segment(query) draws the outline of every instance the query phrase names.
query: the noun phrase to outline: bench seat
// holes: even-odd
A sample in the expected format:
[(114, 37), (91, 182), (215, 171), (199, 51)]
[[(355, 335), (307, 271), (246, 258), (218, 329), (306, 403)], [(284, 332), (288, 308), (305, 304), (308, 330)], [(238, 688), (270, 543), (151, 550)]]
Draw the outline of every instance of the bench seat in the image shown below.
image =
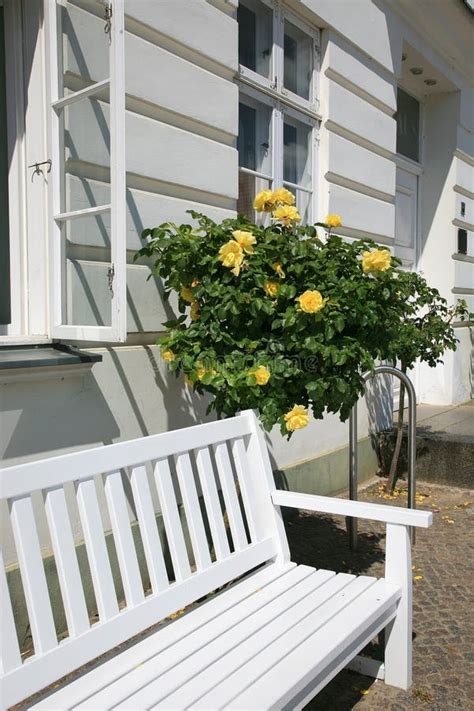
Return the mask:
[(137, 711), (150, 708), (237, 709), (297, 708), (342, 668), (394, 617), (401, 590), (395, 585), (371, 577), (339, 574), (302, 565), (274, 563), (266, 566), (190, 611), (164, 628), (160, 628), (144, 639), (60, 689), (30, 708), (54, 710), (119, 708)]

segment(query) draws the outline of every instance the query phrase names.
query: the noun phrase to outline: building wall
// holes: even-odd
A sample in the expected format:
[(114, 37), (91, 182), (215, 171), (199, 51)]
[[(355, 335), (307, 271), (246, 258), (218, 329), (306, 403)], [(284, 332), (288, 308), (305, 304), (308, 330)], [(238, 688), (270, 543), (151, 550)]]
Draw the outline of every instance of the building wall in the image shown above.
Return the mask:
[[(149, 264), (131, 264), (141, 230), (166, 220), (189, 221), (186, 210), (192, 207), (220, 220), (235, 211), (238, 185), (236, 138), (238, 115), (236, 0), (126, 0), (127, 154), (128, 342), (124, 345), (82, 344), (103, 354), (103, 361), (87, 373), (64, 378), (55, 373), (12, 377), (0, 385), (2, 424), (0, 439), (4, 464), (163, 431), (204, 420), (205, 405), (167, 373), (154, 343), (174, 305), (162, 305), (159, 282), (149, 276)], [(425, 141), (427, 146), (422, 199), (423, 241), (419, 264), (426, 276), (451, 303), (459, 290), (472, 303), (474, 249), (472, 148), (472, 95), (467, 78), (436, 49), (436, 43), (410, 24), (410, 4), (364, 0), (307, 0), (289, 3), (293, 10), (322, 29), (320, 164), (319, 196), (320, 218), (330, 211), (342, 214), (347, 239), (368, 235), (393, 249), (395, 229), (396, 86), (403, 73), (402, 52), (408, 42), (449, 82), (450, 92), (426, 97)], [(102, 200), (108, 188), (102, 168), (108, 154), (104, 133), (80, 130), (98, 119), (86, 111), (71, 116), (70, 132), (77, 155), (72, 155), (69, 182), (70, 209), (87, 206), (93, 198)], [(77, 0), (68, 17), (65, 62), (70, 88), (77, 87), (82, 75), (100, 79), (104, 64), (103, 23), (94, 0)], [(86, 287), (102, 285), (105, 304), (108, 226), (105, 220), (99, 233), (75, 224), (70, 268), (72, 308), (76, 317), (93, 315)], [(422, 401), (452, 403), (470, 398), (472, 351), (469, 328), (458, 328), (462, 347), (433, 373), (421, 368), (419, 388)], [(328, 416), (296, 435), (288, 445), (275, 431), (270, 438), (275, 465), (283, 468), (347, 445), (347, 426)], [(453, 259), (458, 224), (469, 229), (469, 260)], [(388, 425), (391, 401), (387, 396), (378, 411), (378, 425)], [(360, 437), (367, 436), (369, 422), (365, 406), (360, 408)], [(100, 104), (100, 122), (108, 125), (107, 101)], [(464, 15), (453, 18), (462, 41)], [(459, 218), (460, 200), (467, 202), (466, 218)], [(102, 314), (100, 296), (95, 308)], [(47, 277), (45, 268), (38, 279)]]

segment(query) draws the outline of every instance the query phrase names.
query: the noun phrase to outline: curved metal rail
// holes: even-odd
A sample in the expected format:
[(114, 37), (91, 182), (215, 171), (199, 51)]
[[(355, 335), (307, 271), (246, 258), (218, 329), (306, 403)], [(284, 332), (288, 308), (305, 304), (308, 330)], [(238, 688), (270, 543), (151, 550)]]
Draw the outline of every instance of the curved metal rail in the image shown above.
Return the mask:
[[(380, 374), (389, 374), (398, 378), (405, 386), (408, 396), (408, 508), (416, 508), (416, 394), (413, 384), (406, 374), (396, 367), (387, 365), (376, 366), (373, 372), (366, 373), (363, 377), (366, 382)], [(351, 500), (357, 500), (358, 490), (357, 427), (357, 402), (352, 409), (349, 419), (349, 496)], [(350, 518), (347, 523), (351, 548), (356, 549), (358, 537), (357, 530), (359, 521), (355, 518)], [(411, 543), (415, 543), (415, 530), (411, 527), (410, 532)]]

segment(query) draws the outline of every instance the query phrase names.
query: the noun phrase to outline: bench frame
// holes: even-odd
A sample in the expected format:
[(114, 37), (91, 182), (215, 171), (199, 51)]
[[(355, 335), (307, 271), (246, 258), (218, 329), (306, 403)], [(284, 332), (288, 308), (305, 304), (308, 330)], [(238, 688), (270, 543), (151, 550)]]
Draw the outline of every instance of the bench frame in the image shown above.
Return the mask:
[[(385, 667), (359, 656), (350, 663), (356, 670), (384, 679), (386, 683), (406, 689), (411, 685), (412, 581), (409, 526), (430, 527), (432, 513), (276, 490), (264, 433), (255, 412), (245, 411), (234, 418), (11, 467), (0, 472), (0, 497), (7, 500), (36, 654), (22, 664), (3, 561), (0, 557), (0, 572), (2, 629), (0, 697), (5, 708), (33, 694), (167, 616), (266, 562), (286, 563), (291, 559), (280, 507), (289, 507), (381, 521), (387, 523), (386, 582), (395, 583), (402, 591), (395, 618), (386, 628)], [(70, 637), (61, 642), (57, 641), (31, 494), (40, 489), (52, 544)], [(90, 627), (84, 597), (64, 485), (73, 486), (85, 539), (100, 622)], [(118, 611), (97, 496), (97, 479), (101, 476), (125, 594), (126, 609)], [(130, 467), (130, 482), (153, 593), (145, 598), (133, 542), (121, 471)], [(175, 574), (175, 583), (169, 583), (157, 534), (146, 466), (151, 461)], [(196, 570), (191, 571), (177, 506), (168, 459), (173, 456), (189, 529)], [(189, 453), (191, 449), (208, 515), (216, 561), (209, 557)], [(212, 466), (219, 479), (235, 550), (230, 552), (223, 527), (216, 512), (220, 510)], [(242, 524), (238, 493), (245, 511), (246, 527)], [(234, 483), (233, 469), (237, 478), (239, 492)]]

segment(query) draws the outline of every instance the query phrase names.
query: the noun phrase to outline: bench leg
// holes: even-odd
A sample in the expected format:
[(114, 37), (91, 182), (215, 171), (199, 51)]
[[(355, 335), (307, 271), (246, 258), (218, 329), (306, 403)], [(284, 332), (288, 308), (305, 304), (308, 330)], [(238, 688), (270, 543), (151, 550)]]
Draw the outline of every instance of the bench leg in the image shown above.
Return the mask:
[(412, 677), (412, 572), (410, 536), (408, 527), (396, 524), (387, 524), (386, 551), (386, 566), (385, 577), (387, 581), (399, 585), (402, 590), (402, 594), (395, 619), (387, 626), (385, 634), (385, 683), (407, 690), (411, 685)]

